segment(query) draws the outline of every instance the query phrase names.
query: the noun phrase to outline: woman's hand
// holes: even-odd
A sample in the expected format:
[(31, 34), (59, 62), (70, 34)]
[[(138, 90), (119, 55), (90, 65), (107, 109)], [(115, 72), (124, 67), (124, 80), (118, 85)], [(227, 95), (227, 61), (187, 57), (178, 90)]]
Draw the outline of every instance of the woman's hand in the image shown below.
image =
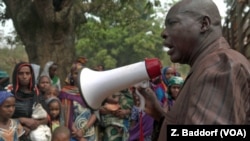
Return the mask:
[(74, 124), (73, 122), (72, 129), (72, 137), (77, 138), (77, 140), (81, 140), (79, 139), (83, 138), (83, 136), (85, 133), (85, 131), (80, 129), (77, 129)]
[(76, 129), (72, 131), (72, 136), (76, 138), (78, 138), (78, 139), (83, 137), (83, 131), (79, 129)]
[(24, 132), (25, 130), (24, 135), (27, 136), (28, 136), (31, 130), (27, 127), (25, 126), (23, 126)]
[(103, 107), (102, 106), (99, 110), (100, 114), (105, 114), (103, 115), (109, 114), (113, 113), (112, 112)]
[(115, 116), (120, 118), (124, 118), (128, 115), (130, 114), (130, 110), (128, 109), (120, 109), (114, 112), (114, 114)]
[(32, 118), (19, 118), (21, 124), (24, 125), (31, 130), (32, 130), (36, 129), (39, 125), (39, 121), (36, 120)]

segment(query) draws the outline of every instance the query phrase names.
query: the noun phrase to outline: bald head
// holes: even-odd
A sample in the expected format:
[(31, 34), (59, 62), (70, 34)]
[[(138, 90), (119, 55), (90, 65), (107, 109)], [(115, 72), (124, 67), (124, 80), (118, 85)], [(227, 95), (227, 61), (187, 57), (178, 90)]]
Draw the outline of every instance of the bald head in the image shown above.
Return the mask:
[(176, 4), (171, 8), (167, 14), (165, 21), (165, 28), (161, 35), (164, 40), (164, 45), (170, 48), (170, 52), (169, 50), (168, 53), (171, 57), (171, 61), (186, 64), (192, 65), (194, 58), (207, 47), (213, 42), (219, 38), (222, 37), (221, 18), (217, 7), (212, 0), (182, 0)]
[(183, 0), (179, 2), (171, 8), (168, 15), (172, 13), (172, 12), (176, 13), (191, 14), (198, 16), (205, 16), (209, 18), (211, 23), (211, 25), (216, 26), (221, 26), (221, 17), (218, 9), (214, 2), (211, 0)]

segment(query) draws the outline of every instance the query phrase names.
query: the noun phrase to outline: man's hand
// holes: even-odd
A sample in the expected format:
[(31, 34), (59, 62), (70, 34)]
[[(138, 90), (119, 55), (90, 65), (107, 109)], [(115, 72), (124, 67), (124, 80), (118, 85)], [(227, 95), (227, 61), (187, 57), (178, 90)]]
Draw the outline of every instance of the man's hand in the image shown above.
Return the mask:
[(140, 93), (145, 99), (145, 110), (144, 108), (145, 113), (146, 113), (151, 116), (156, 120), (160, 120), (161, 117), (165, 115), (164, 110), (161, 106), (159, 101), (157, 99), (156, 95), (152, 89), (150, 88), (144, 88), (138, 87), (140, 88), (137, 88)]

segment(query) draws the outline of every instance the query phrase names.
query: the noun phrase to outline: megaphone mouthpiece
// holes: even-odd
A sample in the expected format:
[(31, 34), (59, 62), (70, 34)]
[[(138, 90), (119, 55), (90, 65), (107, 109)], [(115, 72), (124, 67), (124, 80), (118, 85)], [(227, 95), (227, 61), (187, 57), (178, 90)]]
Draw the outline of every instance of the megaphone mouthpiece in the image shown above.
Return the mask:
[(155, 59), (145, 59), (145, 64), (148, 75), (150, 79), (154, 78), (160, 75), (161, 74), (161, 70), (162, 66), (160, 61), (158, 59), (154, 58)]

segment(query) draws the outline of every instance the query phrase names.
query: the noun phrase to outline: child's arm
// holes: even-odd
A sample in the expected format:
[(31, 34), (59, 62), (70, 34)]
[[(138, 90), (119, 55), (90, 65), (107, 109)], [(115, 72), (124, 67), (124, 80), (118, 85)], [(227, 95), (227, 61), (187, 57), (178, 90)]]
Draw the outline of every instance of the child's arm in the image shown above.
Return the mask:
[(95, 122), (97, 118), (95, 114), (93, 113), (87, 123), (85, 128), (87, 129), (91, 127)]
[(24, 128), (18, 120), (16, 120), (17, 124), (17, 133), (19, 138), (23, 135), (25, 134), (25, 129)]

